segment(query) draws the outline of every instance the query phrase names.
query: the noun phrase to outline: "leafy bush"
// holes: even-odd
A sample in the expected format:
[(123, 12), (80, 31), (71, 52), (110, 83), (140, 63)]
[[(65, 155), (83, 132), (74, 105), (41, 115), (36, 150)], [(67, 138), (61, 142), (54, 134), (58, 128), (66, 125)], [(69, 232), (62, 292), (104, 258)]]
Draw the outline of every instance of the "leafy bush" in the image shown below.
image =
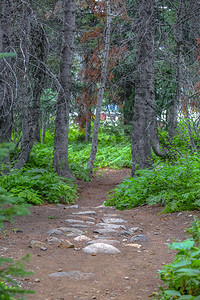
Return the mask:
[[(21, 276), (25, 276), (33, 273), (25, 271), (23, 263), (24, 260), (28, 260), (29, 256), (28, 255), (15, 263), (13, 259), (2, 257), (0, 257), (0, 300), (11, 300), (15, 299), (14, 296), (17, 296), (17, 299), (24, 299), (24, 294), (30, 293), (34, 293), (33, 291), (25, 290), (21, 289), (17, 281), (16, 282), (16, 277)], [(13, 221), (13, 216), (22, 216), (29, 213), (28, 209), (21, 205), (16, 205), (16, 201), (20, 202), (21, 201), (12, 197), (4, 190), (0, 187), (0, 231), (3, 227), (3, 221), (8, 220)], [(8, 152), (8, 148), (2, 145), (1, 144), (0, 151), (0, 157), (1, 159), (6, 156)]]
[(41, 168), (37, 169), (33, 168), (29, 169), (28, 168), (14, 171), (8, 175), (0, 177), (0, 183), (3, 188), (7, 190), (13, 195), (24, 199), (26, 202), (34, 204), (41, 204), (45, 200), (51, 203), (57, 203), (61, 201), (68, 203), (72, 202), (76, 196), (76, 187), (72, 181), (65, 178), (60, 178), (57, 174), (53, 173)]
[(164, 283), (164, 287), (160, 287), (161, 292), (157, 295), (157, 299), (165, 300), (178, 299), (182, 300), (187, 299), (196, 300), (200, 299), (200, 250), (199, 246), (200, 242), (200, 237), (199, 233), (200, 229), (200, 222), (196, 217), (191, 228), (187, 231), (192, 234), (192, 238), (186, 240), (182, 242), (175, 242), (168, 245), (170, 249), (178, 251), (173, 262), (168, 265), (164, 266), (164, 268), (158, 272), (161, 279)]
[(171, 212), (185, 210), (190, 210), (199, 209), (200, 205), (200, 169), (199, 167), (200, 161), (199, 157), (194, 155), (179, 159), (173, 166), (168, 163), (163, 163), (153, 169), (137, 170), (137, 177), (126, 179), (113, 190), (112, 190), (106, 203), (108, 205), (113, 205), (120, 209), (129, 209), (135, 206), (138, 206), (142, 204), (148, 204), (152, 205), (158, 203), (165, 206), (164, 212)]

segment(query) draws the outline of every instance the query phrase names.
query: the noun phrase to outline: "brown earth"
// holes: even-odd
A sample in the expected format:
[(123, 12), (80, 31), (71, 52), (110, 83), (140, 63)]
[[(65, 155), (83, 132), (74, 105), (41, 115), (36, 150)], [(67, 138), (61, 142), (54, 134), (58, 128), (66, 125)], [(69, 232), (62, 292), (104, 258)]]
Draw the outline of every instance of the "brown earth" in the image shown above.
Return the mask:
[[(184, 240), (185, 236), (185, 228), (189, 227), (194, 215), (200, 217), (200, 212), (186, 212), (170, 214), (161, 214), (163, 208), (158, 206), (145, 206), (132, 209), (128, 211), (118, 211), (112, 207), (98, 208), (107, 198), (107, 192), (116, 186), (122, 179), (130, 174), (130, 170), (110, 170), (106, 169), (98, 172), (90, 183), (78, 182), (80, 195), (79, 199), (75, 201), (79, 208), (66, 208), (62, 206), (55, 205), (35, 206), (30, 209), (32, 215), (17, 218), (14, 224), (6, 223), (3, 231), (0, 236), (0, 254), (17, 260), (29, 252), (31, 256), (30, 262), (26, 264), (28, 270), (34, 271), (34, 275), (28, 276), (21, 280), (22, 287), (34, 290), (36, 294), (26, 296), (26, 299), (44, 300), (99, 299), (114, 299), (119, 300), (140, 299), (145, 300), (157, 290), (160, 283), (157, 272), (163, 265), (172, 261), (174, 254), (170, 251), (166, 252), (167, 248), (166, 243), (171, 243), (175, 240)], [(140, 227), (142, 231), (147, 237), (148, 241), (141, 243), (141, 248), (125, 245), (129, 243), (130, 236), (119, 236), (119, 231), (111, 237), (121, 243), (116, 246), (122, 253), (114, 255), (102, 254), (87, 254), (82, 252), (82, 248), (86, 246), (86, 242), (76, 242), (73, 237), (66, 237), (76, 248), (63, 248), (57, 243), (47, 243), (47, 230), (70, 226), (66, 224), (66, 218), (76, 217), (71, 213), (83, 210), (94, 210), (98, 213), (95, 222), (101, 222), (102, 217), (110, 214), (119, 216), (128, 221), (125, 225), (128, 229), (132, 227)], [(61, 271), (67, 272), (76, 270), (86, 273), (94, 273), (94, 278), (85, 280), (67, 277), (52, 278), (47, 275)], [(36, 240), (45, 243), (46, 251), (38, 247), (29, 248), (31, 240)], [(97, 235), (93, 230), (96, 225), (91, 225), (84, 234), (92, 238)], [(78, 218), (84, 220), (84, 215)]]

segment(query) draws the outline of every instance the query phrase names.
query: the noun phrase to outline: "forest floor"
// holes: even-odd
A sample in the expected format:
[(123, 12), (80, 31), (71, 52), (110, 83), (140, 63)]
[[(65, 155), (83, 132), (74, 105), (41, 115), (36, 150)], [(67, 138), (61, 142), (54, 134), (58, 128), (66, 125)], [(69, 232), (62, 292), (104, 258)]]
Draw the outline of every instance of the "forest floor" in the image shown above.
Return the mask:
[[(27, 276), (20, 281), (21, 286), (35, 291), (35, 295), (27, 295), (25, 299), (45, 300), (98, 299), (121, 300), (138, 299), (147, 300), (157, 290), (160, 283), (157, 272), (164, 265), (172, 261), (174, 253), (170, 251), (166, 252), (168, 243), (186, 238), (185, 229), (189, 227), (194, 215), (199, 217), (200, 213), (195, 211), (169, 214), (162, 214), (163, 207), (157, 206), (145, 206), (132, 209), (128, 211), (119, 211), (114, 208), (101, 206), (107, 198), (107, 193), (131, 173), (129, 169), (113, 170), (105, 169), (97, 172), (91, 182), (78, 182), (79, 188), (79, 199), (75, 201), (76, 206), (54, 205), (34, 206), (30, 208), (31, 214), (16, 219), (14, 225), (6, 221), (4, 229), (0, 236), (0, 252), (2, 256), (18, 259), (30, 252), (30, 262), (26, 263), (27, 269), (33, 271), (33, 275)], [(81, 233), (74, 233), (64, 227), (82, 230), (85, 236), (96, 241), (100, 238), (106, 239), (105, 244), (111, 243), (121, 252), (117, 254), (94, 253), (87, 254), (81, 250), (87, 246), (87, 240), (77, 241), (76, 237)], [(110, 218), (116, 225), (118, 217), (118, 224), (123, 226), (113, 231), (101, 222), (106, 222), (105, 217)], [(147, 241), (131, 241), (132, 237), (142, 233), (143, 238), (147, 238)], [(109, 230), (103, 234), (93, 232), (102, 227)]]

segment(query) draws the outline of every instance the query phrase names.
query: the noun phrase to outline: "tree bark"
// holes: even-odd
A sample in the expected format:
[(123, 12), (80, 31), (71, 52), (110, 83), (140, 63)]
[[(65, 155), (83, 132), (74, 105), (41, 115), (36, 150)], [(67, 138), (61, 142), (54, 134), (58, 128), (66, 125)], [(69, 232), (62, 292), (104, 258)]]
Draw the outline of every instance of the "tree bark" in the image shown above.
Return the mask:
[(103, 61), (103, 65), (102, 67), (100, 85), (97, 98), (96, 112), (93, 130), (92, 144), (90, 156), (87, 167), (90, 171), (92, 174), (95, 159), (97, 151), (98, 135), (99, 128), (100, 122), (100, 117), (102, 104), (104, 93), (107, 75), (108, 62), (109, 58), (110, 40), (111, 15), (110, 12), (110, 0), (106, 0), (107, 6), (107, 24), (106, 28), (105, 47)]
[[(11, 81), (10, 71), (8, 66), (11, 60), (5, 58), (0, 60), (0, 143), (8, 143), (11, 141), (12, 121), (12, 116), (14, 96)], [(12, 5), (11, 1), (2, 0), (0, 11), (0, 52), (10, 52), (10, 45), (11, 27), (11, 23)], [(9, 162), (9, 156), (2, 161)]]
[(31, 110), (32, 122), (32, 126), (34, 142), (40, 142), (40, 128), (39, 124), (40, 112), (40, 99), (45, 86), (46, 72), (45, 66), (47, 54), (47, 47), (46, 36), (45, 31), (42, 24), (38, 23), (34, 24), (32, 23), (30, 35), (31, 42), (30, 57), (30, 74), (31, 78), (34, 78), (33, 83), (32, 92), (32, 106)]
[(154, 9), (155, 1), (153, 0), (145, 1), (147, 0), (141, 0), (138, 13), (137, 40), (137, 49), (136, 68), (135, 91), (134, 114), (133, 120), (132, 135), (132, 176), (134, 176), (136, 170), (139, 169), (148, 168), (152, 166), (152, 159), (151, 146), (156, 155), (165, 156), (166, 154), (160, 150), (158, 135), (157, 122), (156, 108), (154, 88), (154, 15)]
[(175, 132), (177, 125), (178, 112), (181, 94), (181, 90), (182, 82), (181, 84), (182, 77), (181, 73), (182, 65), (182, 48), (183, 40), (182, 42), (183, 37), (182, 28), (183, 5), (183, 0), (179, 0), (179, 6), (177, 16), (177, 23), (175, 37), (177, 51), (176, 58), (176, 94), (174, 98), (172, 99), (169, 116), (169, 136), (170, 140), (173, 140), (175, 133)]
[(71, 79), (72, 58), (73, 52), (73, 47), (75, 24), (75, 0), (64, 0), (64, 10), (63, 33), (63, 38), (61, 54), (60, 67), (60, 82), (62, 89), (59, 93), (57, 100), (56, 111), (56, 125), (55, 129), (54, 152), (54, 166), (55, 170), (60, 176), (72, 178), (73, 177), (70, 171), (68, 160), (68, 142), (69, 120), (70, 99)]
[(20, 84), (20, 89), (18, 92), (18, 96), (20, 99), (19, 108), (21, 109), (22, 125), (22, 137), (21, 150), (18, 161), (13, 167), (17, 169), (21, 169), (26, 163), (28, 159), (33, 146), (33, 133), (31, 129), (30, 96), (28, 91), (29, 73), (30, 46), (30, 41), (29, 36), (30, 38), (31, 22), (31, 9), (26, 3), (22, 3), (20, 9), (21, 21), (19, 25), (20, 27), (20, 31), (18, 34), (19, 46), (20, 52), (18, 55), (18, 64), (19, 76), (20, 80), (19, 80), (18, 84)]

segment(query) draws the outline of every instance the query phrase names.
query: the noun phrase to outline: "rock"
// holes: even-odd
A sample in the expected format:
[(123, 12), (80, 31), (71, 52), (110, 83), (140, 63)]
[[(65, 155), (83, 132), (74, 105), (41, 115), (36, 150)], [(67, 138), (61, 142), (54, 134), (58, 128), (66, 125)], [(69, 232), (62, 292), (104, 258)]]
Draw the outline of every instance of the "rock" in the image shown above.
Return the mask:
[(99, 205), (99, 206), (93, 208), (99, 209), (97, 208), (107, 208), (104, 204), (106, 201), (104, 201), (103, 204)]
[(64, 233), (60, 230), (56, 229), (51, 229), (47, 232), (48, 236), (55, 235), (61, 235)]
[(96, 233), (102, 234), (109, 233), (116, 233), (117, 231), (113, 229), (109, 228), (111, 229), (107, 228), (102, 228), (104, 229), (94, 229), (93, 232)]
[(78, 271), (71, 271), (67, 272), (58, 272), (47, 275), (50, 277), (67, 277), (74, 280), (74, 279), (77, 280), (85, 280), (92, 279), (96, 276), (92, 273), (85, 273)]
[(76, 228), (88, 228), (88, 225), (76, 224), (70, 224), (71, 227)]
[(89, 241), (92, 239), (84, 235), (81, 235), (76, 237), (75, 236), (74, 240), (79, 241)]
[(70, 209), (68, 208), (75, 209), (73, 208), (77, 209), (80, 207), (77, 205), (73, 205), (69, 206), (61, 204), (58, 204), (56, 205), (65, 209)]
[(73, 215), (96, 215), (98, 214), (94, 211), (82, 211), (78, 212), (74, 212)]
[(115, 244), (119, 244), (121, 243), (117, 240), (113, 240), (101, 239), (100, 240), (98, 239), (96, 240), (92, 240), (88, 242), (87, 241), (87, 245), (89, 245), (97, 243), (103, 243), (111, 245)]
[(45, 251), (47, 250), (47, 248), (43, 246), (40, 248), (40, 250)]
[(97, 243), (87, 246), (81, 250), (85, 253), (94, 254), (100, 253), (111, 254), (117, 254), (121, 253), (117, 248), (111, 245), (110, 245), (103, 243)]
[(91, 221), (86, 221), (87, 225), (88, 224), (94, 225), (96, 223)]
[(112, 223), (110, 224), (115, 223), (127, 223), (127, 221), (121, 218), (115, 218), (109, 217), (106, 217), (102, 218), (102, 221), (105, 223)]
[(32, 248), (42, 248), (42, 247), (46, 248), (46, 244), (40, 241), (32, 240), (30, 243), (29, 247)]
[(83, 225), (84, 221), (80, 220), (70, 219), (66, 219), (65, 222), (74, 223), (82, 223)]
[(76, 228), (68, 227), (60, 227), (59, 229), (60, 231), (65, 233), (65, 234), (69, 235), (69, 233), (72, 233), (74, 235), (83, 235), (84, 233), (84, 232)]
[(135, 247), (139, 249), (141, 248), (141, 245), (139, 244), (126, 244), (125, 247)]
[(121, 229), (119, 228), (126, 229), (126, 227), (125, 226), (120, 224), (121, 225), (116, 224), (104, 223), (97, 223), (96, 226), (103, 226), (104, 228), (117, 229)]
[(142, 232), (142, 229), (139, 227), (133, 227), (128, 230), (131, 231), (133, 233), (138, 232)]
[(132, 242), (137, 241), (143, 242), (147, 242), (147, 238), (146, 235), (142, 234), (138, 234), (140, 235), (136, 235), (130, 238), (131, 243)]
[(34, 281), (34, 282), (39, 283), (40, 281), (39, 277), (38, 279), (37, 277)]
[(121, 231), (120, 231), (118, 236), (128, 236), (132, 235), (132, 232), (124, 230), (123, 230)]
[(55, 237), (47, 237), (47, 242), (50, 243), (56, 242), (61, 243), (59, 242), (63, 241)]
[(70, 242), (67, 240), (66, 240), (62, 242), (58, 245), (58, 247), (63, 248), (74, 248), (74, 245)]

